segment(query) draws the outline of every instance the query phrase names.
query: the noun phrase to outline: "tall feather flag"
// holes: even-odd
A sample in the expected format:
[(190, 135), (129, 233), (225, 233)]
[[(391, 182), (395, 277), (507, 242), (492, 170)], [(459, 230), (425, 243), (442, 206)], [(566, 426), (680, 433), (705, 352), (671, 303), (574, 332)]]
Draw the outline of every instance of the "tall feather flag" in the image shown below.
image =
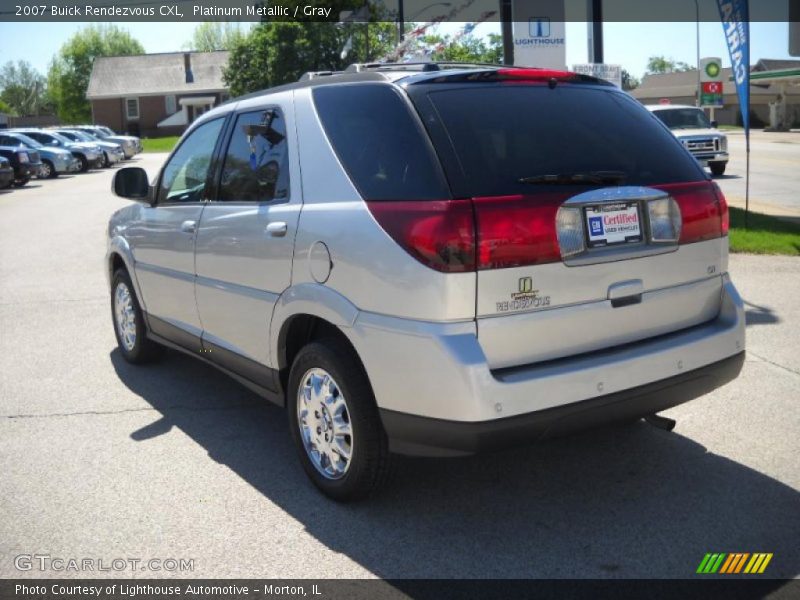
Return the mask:
[(750, 43), (749, 10), (748, 0), (717, 0), (718, 7), (728, 49), (741, 112), (746, 141), (746, 187), (745, 210), (745, 229), (748, 225), (749, 203), (750, 147)]

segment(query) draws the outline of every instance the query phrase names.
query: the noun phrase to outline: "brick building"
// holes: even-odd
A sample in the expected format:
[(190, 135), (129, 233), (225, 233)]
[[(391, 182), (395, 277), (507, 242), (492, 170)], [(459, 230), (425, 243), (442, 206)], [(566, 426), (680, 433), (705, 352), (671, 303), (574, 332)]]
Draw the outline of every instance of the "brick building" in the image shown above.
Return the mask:
[(156, 137), (180, 134), (199, 115), (227, 99), (228, 92), (222, 78), (222, 70), (228, 59), (228, 51), (211, 52), (184, 52), (97, 58), (94, 63), (87, 92), (91, 104), (93, 123), (107, 126), (116, 131), (147, 137)]

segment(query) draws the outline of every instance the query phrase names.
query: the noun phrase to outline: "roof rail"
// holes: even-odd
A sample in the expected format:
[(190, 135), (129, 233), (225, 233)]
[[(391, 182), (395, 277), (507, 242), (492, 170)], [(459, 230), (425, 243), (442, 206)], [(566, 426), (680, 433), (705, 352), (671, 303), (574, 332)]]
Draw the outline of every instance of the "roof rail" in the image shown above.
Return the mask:
[(305, 81), (315, 79), (321, 77), (326, 77), (335, 75), (343, 73), (340, 71), (321, 71), (311, 72), (311, 71), (303, 74), (297, 81)]
[(411, 62), (361, 63), (355, 63), (348, 66), (343, 73), (354, 73), (368, 71), (395, 71), (399, 70), (420, 71), (424, 72), (437, 71), (448, 69), (468, 69), (473, 68), (477, 69), (490, 67), (499, 69), (502, 65), (487, 63), (466, 63), (440, 61), (436, 62)]

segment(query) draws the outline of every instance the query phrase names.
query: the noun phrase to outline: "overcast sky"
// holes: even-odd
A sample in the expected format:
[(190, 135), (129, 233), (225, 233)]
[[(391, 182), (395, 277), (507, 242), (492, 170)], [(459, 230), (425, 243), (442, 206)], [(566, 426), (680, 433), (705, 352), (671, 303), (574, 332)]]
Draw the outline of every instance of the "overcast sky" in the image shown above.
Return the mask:
[[(619, 64), (639, 78), (645, 70), (648, 58), (655, 55), (663, 55), (692, 65), (696, 64), (695, 23), (608, 23), (604, 25), (605, 48), (605, 63)], [(22, 59), (26, 60), (44, 74), (52, 57), (74, 32), (86, 25), (85, 23), (0, 23), (0, 63)], [(166, 23), (149, 22), (119, 24), (142, 43), (147, 53), (178, 51), (189, 41), (197, 24), (180, 22)], [(751, 56), (753, 64), (760, 58), (791, 58), (788, 54), (788, 23), (752, 23), (751, 28), (752, 45)], [(712, 22), (700, 23), (701, 43), (701, 56), (722, 56), (724, 66), (729, 64), (721, 24)], [(566, 41), (568, 66), (587, 61), (587, 29), (585, 23), (568, 23)], [(500, 29), (499, 23), (484, 23), (475, 30), (480, 36)], [(446, 34), (456, 31), (461, 25), (455, 22), (439, 26), (439, 33)], [(251, 24), (243, 24), (244, 29)]]

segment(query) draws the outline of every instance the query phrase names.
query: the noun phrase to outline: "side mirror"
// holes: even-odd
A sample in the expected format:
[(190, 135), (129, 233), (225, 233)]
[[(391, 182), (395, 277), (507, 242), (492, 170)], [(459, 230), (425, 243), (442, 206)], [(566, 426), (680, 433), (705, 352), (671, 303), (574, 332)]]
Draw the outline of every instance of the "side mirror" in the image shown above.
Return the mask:
[(146, 173), (141, 167), (127, 167), (119, 170), (115, 173), (112, 182), (112, 190), (117, 196), (149, 204), (152, 203), (151, 191), (149, 181)]
[(59, 146), (60, 144), (59, 140), (52, 139), (54, 140), (51, 141), (51, 145), (55, 146)]
[(718, 127), (718, 123), (716, 120), (712, 120), (711, 123), (711, 127), (715, 129), (719, 128)]

